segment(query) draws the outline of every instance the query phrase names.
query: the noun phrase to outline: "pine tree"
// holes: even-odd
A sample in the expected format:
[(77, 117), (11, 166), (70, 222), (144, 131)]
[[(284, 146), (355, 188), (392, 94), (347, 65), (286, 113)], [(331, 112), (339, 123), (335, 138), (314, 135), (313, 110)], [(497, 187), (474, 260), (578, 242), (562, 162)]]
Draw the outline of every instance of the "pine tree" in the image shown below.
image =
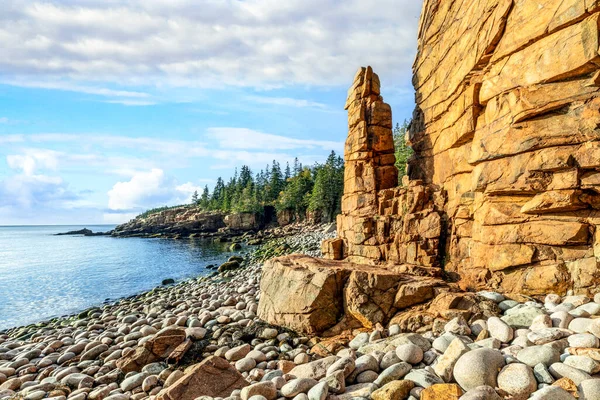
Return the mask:
[(344, 173), (343, 160), (332, 151), (327, 159), (325, 164), (316, 168), (316, 173), (314, 187), (311, 195), (309, 209), (315, 211), (321, 211), (328, 221), (332, 221), (337, 213), (340, 211), (341, 203), (341, 197), (343, 193), (343, 175)]
[(267, 195), (266, 199), (267, 203), (272, 204), (276, 201), (280, 193), (283, 189), (284, 182), (282, 173), (278, 162), (274, 160), (271, 169), (269, 176), (268, 183)]
[(210, 196), (208, 185), (205, 185), (203, 192), (200, 198), (199, 204), (201, 208), (205, 210), (209, 208)]
[(193, 205), (197, 205), (199, 200), (199, 197), (198, 192), (196, 189), (192, 195), (191, 201)]

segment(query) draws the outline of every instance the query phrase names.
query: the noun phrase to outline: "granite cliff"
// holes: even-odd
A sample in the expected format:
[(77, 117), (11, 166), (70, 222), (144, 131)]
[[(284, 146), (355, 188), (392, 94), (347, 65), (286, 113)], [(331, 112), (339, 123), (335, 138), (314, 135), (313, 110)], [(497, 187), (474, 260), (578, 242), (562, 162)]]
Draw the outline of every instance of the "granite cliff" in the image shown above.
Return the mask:
[[(536, 2), (521, 1), (445, 2), (430, 0), (425, 2), (421, 19), (413, 80), (417, 104), (408, 139), (416, 153), (409, 165), (409, 178), (403, 188), (391, 188), (386, 175), (360, 176), (353, 171), (346, 172), (345, 200), (360, 197), (360, 202), (346, 203), (338, 222), (342, 253), (330, 257), (393, 262), (443, 268), (449, 278), (457, 281), (463, 289), (490, 289), (540, 296), (551, 291), (563, 294), (568, 290), (589, 294), (599, 280), (600, 241), (597, 227), (600, 222), (600, 117), (598, 33), (600, 5), (596, 2), (568, 1), (546, 1), (542, 7)], [(352, 105), (364, 103), (364, 91), (359, 93), (355, 88), (364, 75), (368, 81), (370, 71), (360, 72), (349, 97), (349, 132), (345, 159), (360, 159), (362, 164), (377, 163), (380, 149), (375, 146), (366, 154), (351, 145), (357, 141), (379, 143), (374, 132), (364, 137), (354, 128), (359, 120), (370, 124), (374, 117)]]
[[(542, 2), (503, 0), (464, 2), (425, 0), (421, 18), (413, 82), (416, 93), (416, 107), (407, 139), (415, 152), (402, 185), (398, 186), (394, 160), (391, 108), (382, 100), (380, 80), (370, 67), (358, 70), (347, 95), (348, 131), (344, 156), (346, 162), (342, 211), (337, 220), (338, 238), (323, 242), (324, 261), (294, 255), (272, 260), (264, 266), (259, 316), (267, 321), (309, 333), (336, 332), (352, 327), (394, 323), (413, 328), (471, 302), (463, 291), (494, 290), (514, 297), (576, 294), (593, 295), (600, 280), (600, 91), (600, 3), (595, 1), (553, 0)], [(306, 296), (281, 296), (286, 287)], [(465, 305), (471, 316), (484, 311)]]
[(113, 236), (170, 236), (185, 237), (191, 235), (198, 236), (229, 232), (236, 233), (260, 229), (263, 225), (263, 220), (256, 213), (241, 213), (227, 214), (219, 212), (208, 212), (192, 206), (181, 206), (149, 214), (142, 214), (128, 222), (118, 226), (112, 231)]

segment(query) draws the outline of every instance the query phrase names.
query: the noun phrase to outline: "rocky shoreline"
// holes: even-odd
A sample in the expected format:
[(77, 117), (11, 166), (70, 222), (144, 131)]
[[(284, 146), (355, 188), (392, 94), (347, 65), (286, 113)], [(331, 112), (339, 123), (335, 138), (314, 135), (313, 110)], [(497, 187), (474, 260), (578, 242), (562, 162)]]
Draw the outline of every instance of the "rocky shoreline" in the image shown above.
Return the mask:
[(430, 329), (406, 332), (397, 324), (353, 331), (329, 338), (301, 336), (284, 328), (266, 324), (257, 318), (260, 289), (261, 263), (267, 258), (296, 251), (318, 256), (321, 239), (333, 237), (330, 227), (295, 227), (299, 232), (267, 243), (241, 261), (239, 268), (162, 287), (66, 318), (55, 319), (47, 323), (9, 330), (0, 335), (0, 399), (108, 400), (143, 399), (228, 399), (232, 400), (417, 399), (600, 399), (600, 297), (548, 295), (543, 303), (523, 297), (512, 301), (495, 292), (451, 293), (444, 306), (434, 300), (428, 307), (443, 307)]

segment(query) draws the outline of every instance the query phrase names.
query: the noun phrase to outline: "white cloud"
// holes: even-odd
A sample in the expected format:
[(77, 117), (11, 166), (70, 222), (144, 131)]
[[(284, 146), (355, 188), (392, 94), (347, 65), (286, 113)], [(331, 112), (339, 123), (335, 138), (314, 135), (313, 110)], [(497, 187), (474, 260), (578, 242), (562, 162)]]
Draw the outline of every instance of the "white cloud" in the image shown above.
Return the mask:
[(159, 103), (154, 101), (136, 100), (109, 100), (111, 101), (106, 101), (106, 103), (113, 104), (119, 104), (127, 106), (149, 106), (158, 104)]
[(40, 175), (17, 174), (0, 181), (0, 208), (8, 207), (12, 209), (29, 210), (32, 208), (41, 208), (51, 205), (59, 208), (66, 205), (66, 202), (77, 200), (78, 196), (69, 190), (67, 184), (59, 177)]
[(30, 80), (24, 81), (18, 80), (6, 80), (0, 81), (2, 83), (20, 87), (30, 88), (51, 89), (56, 90), (77, 92), (94, 95), (105, 96), (109, 96), (131, 98), (146, 98), (151, 96), (147, 93), (136, 91), (116, 90), (100, 87), (87, 86), (74, 84), (70, 82), (58, 81), (32, 81)]
[(253, 96), (248, 96), (247, 99), (257, 103), (291, 107), (302, 108), (306, 108), (327, 109), (327, 105), (317, 102), (307, 100), (303, 99), (299, 99), (283, 97), (275, 97)]
[(254, 150), (258, 149), (267, 150), (278, 150), (311, 149), (319, 148), (325, 150), (339, 150), (344, 144), (340, 142), (316, 140), (310, 139), (296, 139), (283, 136), (265, 133), (259, 131), (243, 128), (235, 128), (221, 127), (219, 128), (209, 128), (207, 131), (207, 136), (217, 141), (221, 148), (232, 149)]
[(178, 185), (175, 179), (166, 175), (162, 169), (154, 168), (147, 172), (137, 172), (129, 181), (121, 182), (117, 182), (108, 193), (108, 205), (109, 209), (117, 211), (142, 209), (171, 204), (177, 204), (188, 200), (194, 191), (200, 188), (189, 183)]
[[(56, 85), (45, 87), (67, 90), (87, 90), (88, 85), (76, 85), (69, 88), (54, 83), (57, 77), (66, 77), (75, 82), (118, 82), (124, 85), (166, 85), (192, 87), (221, 87), (225, 85), (258, 87), (262, 88), (301, 85), (347, 85), (358, 65), (372, 64), (384, 79), (396, 84), (409, 83), (410, 70), (416, 47), (416, 36), (421, 0), (376, 0), (367, 2), (359, 0), (285, 0), (207, 1), (201, 3), (191, 0), (103, 0), (54, 0), (34, 2), (26, 0), (5, 0), (0, 18), (0, 45), (3, 54), (0, 60), (0, 73), (5, 81), (22, 83), (35, 76), (35, 85)], [(108, 95), (105, 91), (92, 86), (90, 93)]]
[(23, 174), (27, 176), (33, 176), (37, 169), (47, 169), (56, 170), (58, 167), (58, 157), (59, 153), (55, 151), (44, 149), (27, 149), (24, 154), (16, 155), (7, 155), (7, 163), (10, 168), (22, 171)]
[(6, 135), (0, 136), (0, 144), (13, 144), (23, 142), (25, 139), (24, 135), (14, 134), (8, 134), (10, 135)]

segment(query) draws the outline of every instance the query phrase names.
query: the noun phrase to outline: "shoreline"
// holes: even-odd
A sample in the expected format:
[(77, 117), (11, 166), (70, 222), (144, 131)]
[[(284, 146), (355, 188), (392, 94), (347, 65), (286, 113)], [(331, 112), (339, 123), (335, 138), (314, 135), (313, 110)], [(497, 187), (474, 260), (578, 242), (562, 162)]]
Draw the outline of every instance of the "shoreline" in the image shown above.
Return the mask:
[[(188, 284), (194, 281), (201, 281), (218, 275), (217, 269), (218, 265), (207, 269), (205, 274), (186, 278), (176, 281), (172, 284), (160, 285), (128, 295), (113, 299), (108, 298), (101, 303), (67, 314), (45, 318), (39, 321), (4, 329), (0, 329), (0, 335), (6, 335), (13, 336), (14, 331), (44, 329), (54, 323), (66, 322), (67, 321), (73, 322), (84, 314), (102, 309), (119, 306), (123, 301), (134, 300), (160, 291), (166, 289)], [(255, 254), (260, 254), (261, 248), (282, 239), (295, 235), (297, 230), (301, 230), (307, 226), (313, 226), (322, 228), (331, 224), (293, 224), (286, 227), (286, 231), (291, 231), (294, 233), (278, 233), (273, 236), (273, 231), (281, 230), (282, 227), (278, 227), (261, 230), (255, 234), (268, 236), (261, 244), (247, 244), (242, 248), (245, 252), (234, 251), (230, 250), (231, 256), (226, 258), (237, 257), (249, 258), (253, 263), (261, 256), (255, 257)], [(211, 241), (212, 236), (202, 237), (194, 237), (176, 238), (168, 236), (121, 236), (99, 235), (87, 235), (91, 237), (106, 236), (117, 238), (169, 239), (176, 240), (186, 240)], [(228, 241), (222, 243), (239, 243), (234, 238), (241, 239), (243, 235), (239, 236), (229, 236)], [(72, 236), (69, 232), (61, 234), (53, 234), (56, 236)], [(254, 240), (253, 236), (244, 240), (249, 241)], [(217, 235), (213, 238), (221, 238)], [(169, 276), (163, 279), (171, 279)], [(242, 267), (247, 268), (247, 264)]]
[(497, 400), (511, 391), (534, 394), (534, 399), (556, 398), (573, 399), (572, 393), (597, 394), (600, 389), (600, 297), (547, 295), (544, 303), (526, 299), (514, 299), (495, 292), (443, 292), (424, 309), (418, 307), (410, 312), (418, 318), (436, 309), (438, 317), (427, 327), (407, 327), (394, 323), (386, 327), (352, 329), (332, 337), (303, 336), (283, 327), (268, 324), (258, 318), (263, 260), (304, 248), (309, 255), (319, 256), (319, 242), (329, 234), (307, 227), (304, 232), (268, 242), (247, 255), (240, 268), (221, 271), (210, 277), (191, 278), (170, 286), (161, 286), (98, 308), (88, 309), (78, 315), (13, 335), (0, 334), (0, 400), (23, 398), (30, 400), (161, 400), (185, 399), (248, 400), (259, 393), (259, 400), (293, 399), (380, 400), (392, 398), (416, 400), (443, 398), (458, 400), (463, 395)]

